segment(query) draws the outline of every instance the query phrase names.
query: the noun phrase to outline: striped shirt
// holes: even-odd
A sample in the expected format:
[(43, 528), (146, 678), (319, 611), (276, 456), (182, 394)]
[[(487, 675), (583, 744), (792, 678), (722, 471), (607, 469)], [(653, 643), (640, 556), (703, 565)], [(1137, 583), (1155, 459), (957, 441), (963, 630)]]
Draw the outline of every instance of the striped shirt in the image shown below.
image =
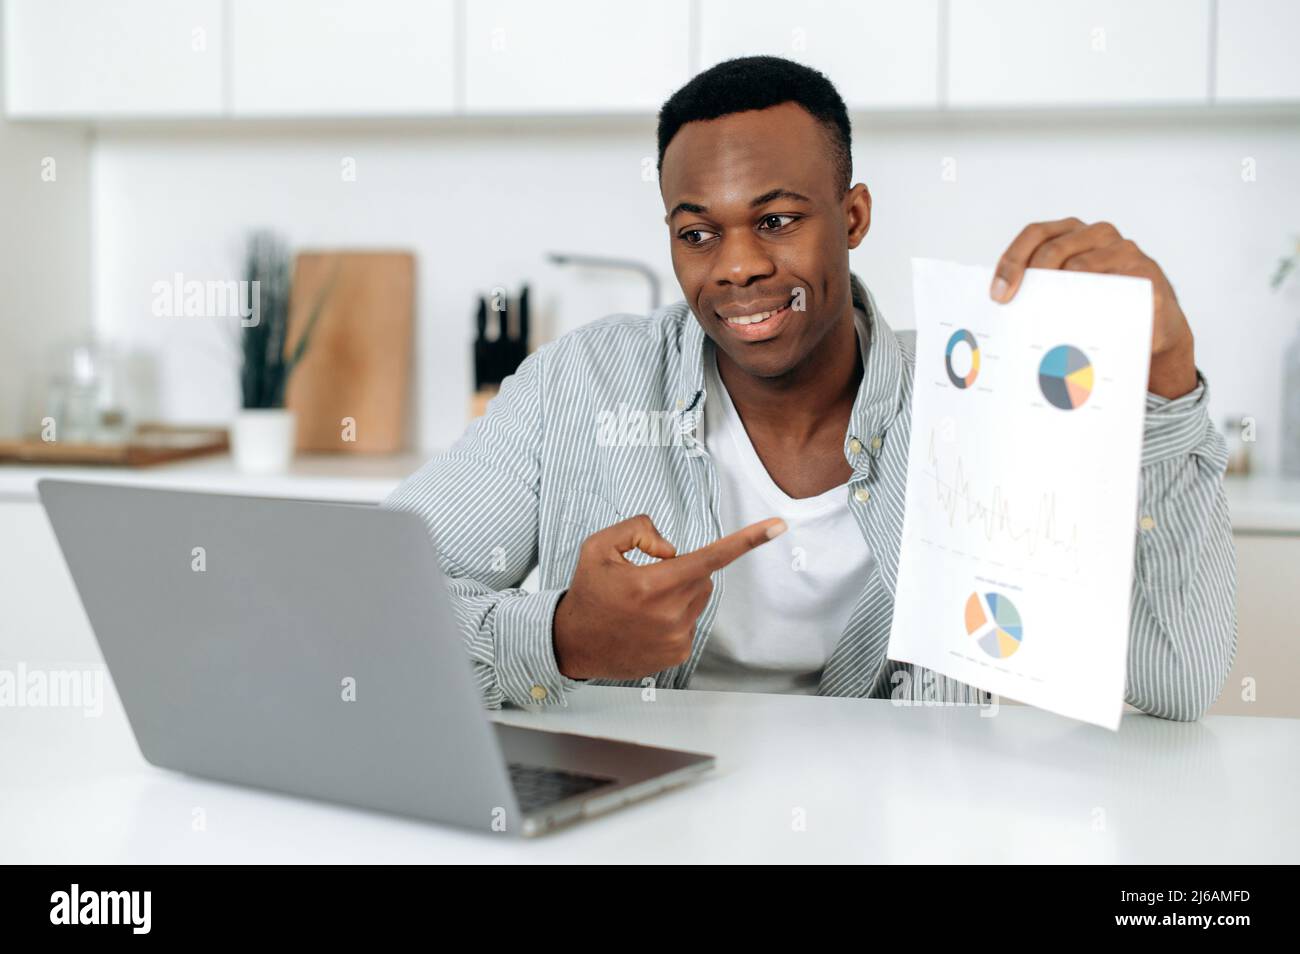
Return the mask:
[[(572, 579), (582, 541), (597, 530), (644, 512), (681, 554), (718, 539), (718, 476), (699, 434), (705, 391), (704, 361), (714, 346), (683, 300), (644, 316), (614, 315), (583, 327), (530, 354), (458, 441), (409, 477), (382, 503), (385, 508), (416, 513), (424, 520), (439, 557), (485, 705), (564, 705), (567, 694), (585, 685), (559, 672), (551, 643), (554, 608)], [(1197, 720), (1215, 700), (1230, 669), (1236, 646), (1235, 559), (1223, 482), (1227, 445), (1209, 420), (1207, 383), (1198, 370), (1196, 389), (1174, 400), (1148, 393), (1144, 428), (1125, 700), (1146, 713), (1177, 720)], [(867, 317), (866, 361), (842, 450), (854, 473), (848, 485), (850, 511), (876, 560), (819, 681), (820, 695), (889, 698), (916, 703), (984, 701), (981, 691), (921, 667), (886, 659), (903, 523), (914, 364), (914, 332), (895, 332), (887, 325), (865, 285), (852, 275), (853, 302)], [(685, 663), (636, 681), (590, 680), (595, 684), (689, 688), (725, 589), (725, 569), (713, 575), (714, 590), (697, 623), (693, 650)], [(540, 575), (536, 593), (519, 588), (534, 566)], [(631, 552), (633, 562), (650, 562), (639, 550)]]

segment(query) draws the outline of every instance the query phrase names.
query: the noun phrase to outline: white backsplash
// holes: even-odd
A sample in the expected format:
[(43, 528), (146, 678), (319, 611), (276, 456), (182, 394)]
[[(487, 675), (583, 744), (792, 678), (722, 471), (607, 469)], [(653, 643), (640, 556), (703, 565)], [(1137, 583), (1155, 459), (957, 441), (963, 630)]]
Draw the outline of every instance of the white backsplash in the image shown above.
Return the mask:
[[(671, 271), (667, 231), (653, 171), (654, 129), (650, 120), (618, 120), (607, 123), (456, 124), (399, 130), (281, 127), (157, 131), (106, 127), (93, 149), (93, 283), (97, 329), (160, 358), (152, 400), (165, 419), (191, 421), (226, 420), (237, 407), (233, 355), (212, 321), (153, 317), (151, 287), (178, 272), (200, 279), (236, 278), (243, 234), (255, 225), (279, 228), (296, 247), (412, 248), (418, 256), (415, 445), (427, 449), (446, 445), (462, 432), (471, 382), (470, 346), (475, 295), (499, 284), (514, 294), (525, 279), (533, 288), (535, 341), (546, 340), (611, 311), (644, 312), (648, 293), (642, 279), (550, 266), (544, 253), (555, 250), (639, 258), (659, 269), (665, 302), (682, 297)], [(1216, 424), (1229, 413), (1253, 415), (1259, 424), (1255, 466), (1272, 469), (1278, 457), (1281, 351), (1300, 323), (1300, 286), (1274, 295), (1266, 280), (1300, 226), (1300, 122), (1247, 118), (1115, 117), (1060, 120), (1025, 117), (858, 121), (854, 177), (867, 183), (875, 197), (872, 230), (850, 260), (896, 328), (912, 325), (910, 258), (922, 256), (990, 264), (1023, 224), (1066, 215), (1112, 220), (1166, 268), (1197, 333), (1199, 363), (1211, 381)], [(346, 158), (355, 158), (356, 180), (346, 182), (341, 173)], [(1255, 181), (1242, 179), (1246, 160), (1254, 162)]]

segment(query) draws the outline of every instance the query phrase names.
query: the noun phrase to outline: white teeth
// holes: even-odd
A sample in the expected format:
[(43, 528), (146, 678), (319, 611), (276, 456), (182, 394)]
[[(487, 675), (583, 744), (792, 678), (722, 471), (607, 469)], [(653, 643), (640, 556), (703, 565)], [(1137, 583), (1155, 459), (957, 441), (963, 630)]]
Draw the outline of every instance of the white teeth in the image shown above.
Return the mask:
[(744, 316), (725, 319), (727, 323), (735, 325), (747, 325), (762, 322), (774, 314), (783, 309), (777, 309), (773, 311), (766, 311)]

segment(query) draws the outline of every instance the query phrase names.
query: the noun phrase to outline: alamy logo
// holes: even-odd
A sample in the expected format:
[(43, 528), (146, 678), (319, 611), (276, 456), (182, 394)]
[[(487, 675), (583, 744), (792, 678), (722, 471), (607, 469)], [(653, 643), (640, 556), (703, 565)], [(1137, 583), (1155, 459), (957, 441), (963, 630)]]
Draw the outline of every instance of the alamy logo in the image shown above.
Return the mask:
[(239, 318), (242, 327), (256, 327), (260, 322), (260, 281), (212, 281), (186, 280), (183, 273), (176, 272), (171, 281), (158, 281), (153, 284), (152, 314), (157, 317)]
[(0, 668), (0, 708), (80, 708), (86, 717), (100, 717), (104, 710), (104, 669), (76, 670), (49, 670), (29, 667), (20, 661), (14, 669)]
[(151, 891), (81, 891), (78, 884), (72, 883), (70, 891), (57, 891), (52, 894), (50, 920), (53, 925), (130, 925), (134, 934), (149, 934), (151, 926)]
[(615, 410), (600, 410), (597, 415), (596, 445), (600, 447), (684, 446), (690, 452), (696, 452), (699, 442), (694, 434), (700, 414), (635, 408), (621, 402)]

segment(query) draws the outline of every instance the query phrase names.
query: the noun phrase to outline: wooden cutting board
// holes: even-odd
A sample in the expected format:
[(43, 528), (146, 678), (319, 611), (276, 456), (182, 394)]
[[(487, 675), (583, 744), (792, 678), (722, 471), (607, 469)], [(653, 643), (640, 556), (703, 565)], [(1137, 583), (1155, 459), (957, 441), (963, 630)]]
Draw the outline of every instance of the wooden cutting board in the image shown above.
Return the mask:
[(0, 463), (14, 462), (45, 464), (94, 465), (142, 467), (194, 457), (225, 452), (230, 448), (226, 429), (206, 427), (187, 427), (155, 423), (145, 423), (139, 425), (129, 439), (117, 444), (94, 443), (44, 442), (38, 438), (14, 440), (0, 440)]
[(323, 288), (330, 287), (306, 354), (289, 378), (285, 404), (297, 414), (297, 449), (301, 451), (379, 454), (405, 450), (408, 389), (410, 377), (414, 291), (414, 255), (406, 252), (340, 252), (301, 252), (296, 259), (291, 296), (288, 349), (295, 347)]

